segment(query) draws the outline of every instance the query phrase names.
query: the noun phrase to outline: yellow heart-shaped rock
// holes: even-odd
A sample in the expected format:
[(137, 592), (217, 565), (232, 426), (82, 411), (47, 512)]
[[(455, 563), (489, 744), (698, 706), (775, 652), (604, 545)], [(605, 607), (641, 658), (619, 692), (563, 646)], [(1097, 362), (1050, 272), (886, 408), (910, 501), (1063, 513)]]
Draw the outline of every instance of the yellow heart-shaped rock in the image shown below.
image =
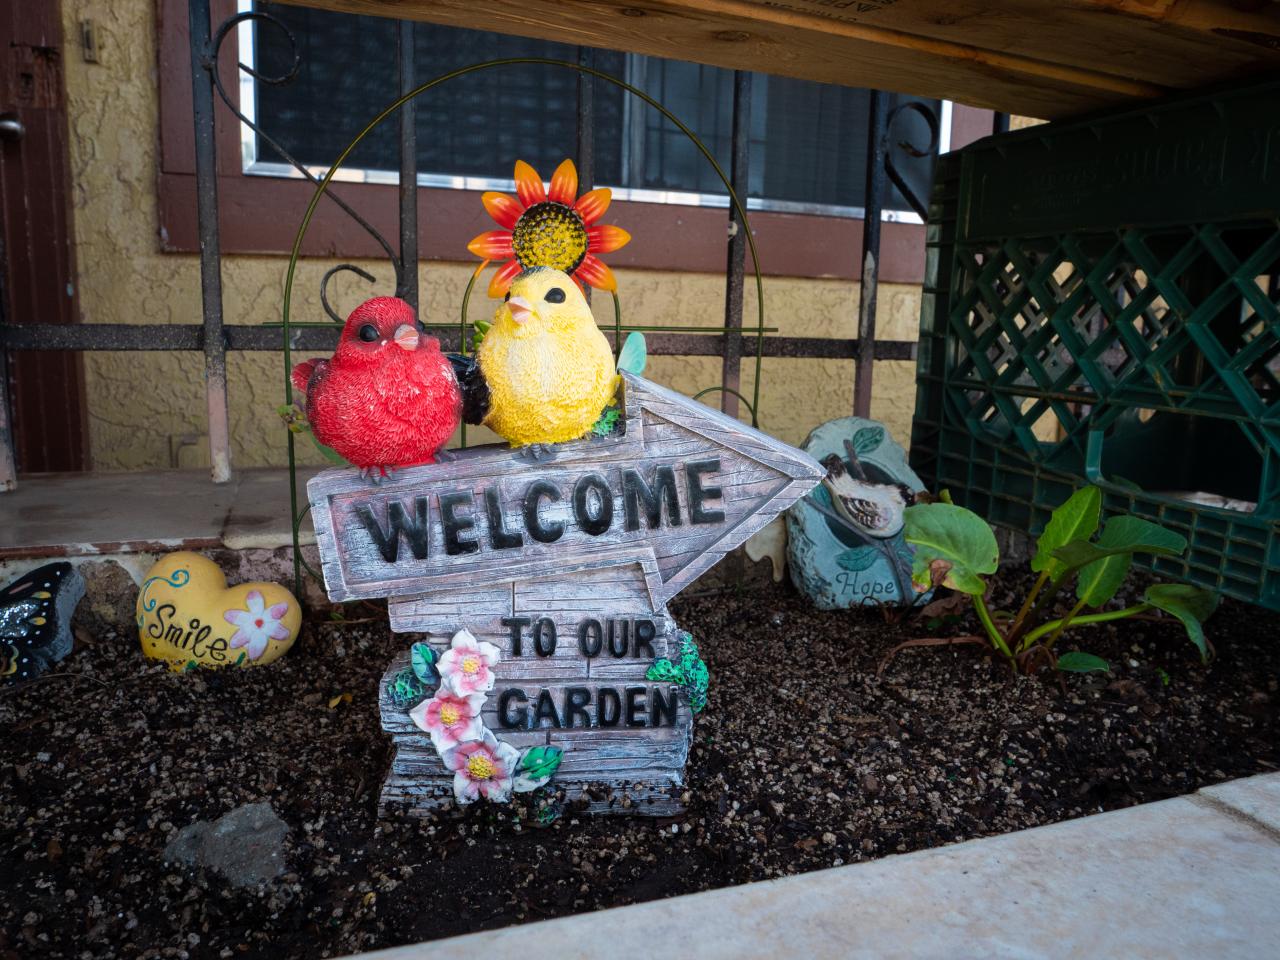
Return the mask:
[(285, 653), (295, 640), (301, 625), (301, 608), (292, 594), (278, 583), (254, 582), (228, 587), (221, 569), (210, 559), (192, 552), (177, 552), (164, 557), (150, 569), (142, 585), (135, 609), (143, 652), (149, 658), (166, 660), (175, 673), (198, 666), (250, 666), (270, 663)]

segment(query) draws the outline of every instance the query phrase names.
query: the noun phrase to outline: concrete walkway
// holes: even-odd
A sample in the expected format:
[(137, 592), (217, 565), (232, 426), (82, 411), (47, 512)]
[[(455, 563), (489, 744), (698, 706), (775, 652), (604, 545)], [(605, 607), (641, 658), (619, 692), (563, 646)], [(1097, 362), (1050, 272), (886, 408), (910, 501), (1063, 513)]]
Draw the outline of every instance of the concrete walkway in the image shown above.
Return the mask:
[[(0, 496), (0, 560), (35, 559), (45, 563), (52, 558), (164, 552), (178, 550), (277, 548), (291, 544), (288, 471), (281, 469), (239, 470), (230, 484), (214, 485), (207, 471), (194, 470), (129, 473), (31, 475), (23, 478), (15, 490)], [(305, 502), (305, 482), (316, 472), (315, 468), (299, 469), (299, 497)], [(303, 544), (315, 542), (309, 515), (300, 531)]]
[(612, 956), (705, 960), (885, 957), (940, 958), (1258, 958), (1280, 953), (1280, 774), (1269, 774), (1205, 789), (1194, 795), (1008, 835), (787, 878), (361, 955), (379, 960), (426, 960), (431, 957), (494, 960), (601, 960)]

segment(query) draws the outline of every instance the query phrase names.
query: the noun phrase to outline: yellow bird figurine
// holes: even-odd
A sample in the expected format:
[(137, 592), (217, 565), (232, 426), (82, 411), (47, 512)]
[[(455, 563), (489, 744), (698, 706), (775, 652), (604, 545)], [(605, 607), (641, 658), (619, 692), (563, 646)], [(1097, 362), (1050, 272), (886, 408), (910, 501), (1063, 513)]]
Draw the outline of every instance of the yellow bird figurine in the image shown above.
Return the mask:
[(463, 392), (465, 421), (486, 426), (516, 447), (528, 447), (535, 458), (546, 456), (545, 446), (578, 439), (590, 431), (614, 396), (617, 378), (613, 353), (577, 284), (565, 272), (547, 267), (534, 267), (516, 276), (473, 358), (452, 357)]

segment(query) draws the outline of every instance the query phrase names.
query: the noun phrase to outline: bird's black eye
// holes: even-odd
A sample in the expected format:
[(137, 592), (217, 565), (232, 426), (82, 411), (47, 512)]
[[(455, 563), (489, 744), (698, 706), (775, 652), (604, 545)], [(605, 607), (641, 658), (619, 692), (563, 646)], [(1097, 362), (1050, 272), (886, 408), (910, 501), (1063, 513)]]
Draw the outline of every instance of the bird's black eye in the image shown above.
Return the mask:
[(361, 340), (367, 342), (372, 342), (379, 339), (379, 334), (377, 328), (371, 324), (365, 324), (360, 327), (358, 334)]
[(508, 302), (510, 299), (510, 295), (511, 297), (510, 291), (508, 290), (504, 297), (504, 302)]
[(550, 303), (564, 303), (566, 298), (564, 290), (558, 287), (554, 287), (546, 292), (544, 299)]

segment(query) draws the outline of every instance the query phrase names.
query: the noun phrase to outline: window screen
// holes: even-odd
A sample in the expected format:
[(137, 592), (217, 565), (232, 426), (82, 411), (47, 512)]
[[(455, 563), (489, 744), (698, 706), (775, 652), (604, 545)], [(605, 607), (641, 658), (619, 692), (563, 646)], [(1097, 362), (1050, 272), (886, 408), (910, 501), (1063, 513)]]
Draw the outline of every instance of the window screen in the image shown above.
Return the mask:
[[(544, 65), (506, 65), (453, 79), (417, 99), (418, 171), (431, 174), (509, 180), (514, 159), (527, 159), (547, 178), (562, 158), (573, 155), (576, 142), (577, 72)], [(254, 84), (257, 122), (305, 164), (326, 167), (374, 115), (398, 95), (397, 27), (391, 19), (345, 15), (297, 7), (273, 6), (272, 13), (293, 32), (302, 59), (298, 76), (287, 85)], [(748, 193), (753, 198), (828, 207), (861, 207), (864, 203), (868, 91), (757, 74), (753, 80)], [(656, 111), (617, 86), (597, 79), (594, 83), (596, 183), (615, 187), (723, 195), (723, 185), (694, 145)], [(649, 93), (697, 133), (727, 171), (731, 145), (733, 71), (678, 61), (603, 51), (597, 53), (596, 67)], [(543, 57), (576, 61), (576, 48), (552, 42), (420, 23), (416, 33), (416, 70), (420, 81), (479, 62), (508, 57)], [(398, 167), (398, 124), (390, 121), (373, 131), (346, 163), (347, 167), (394, 172)], [(255, 64), (265, 76), (286, 73), (293, 59), (288, 42), (273, 25), (256, 23)], [(899, 163), (917, 195), (927, 197), (933, 158)], [(895, 138), (928, 144), (925, 121), (909, 112), (895, 126)], [(278, 160), (268, 145), (260, 144), (256, 156), (265, 162)], [(888, 207), (905, 210), (906, 204), (894, 189)], [(938, 101), (926, 101), (937, 113)]]

